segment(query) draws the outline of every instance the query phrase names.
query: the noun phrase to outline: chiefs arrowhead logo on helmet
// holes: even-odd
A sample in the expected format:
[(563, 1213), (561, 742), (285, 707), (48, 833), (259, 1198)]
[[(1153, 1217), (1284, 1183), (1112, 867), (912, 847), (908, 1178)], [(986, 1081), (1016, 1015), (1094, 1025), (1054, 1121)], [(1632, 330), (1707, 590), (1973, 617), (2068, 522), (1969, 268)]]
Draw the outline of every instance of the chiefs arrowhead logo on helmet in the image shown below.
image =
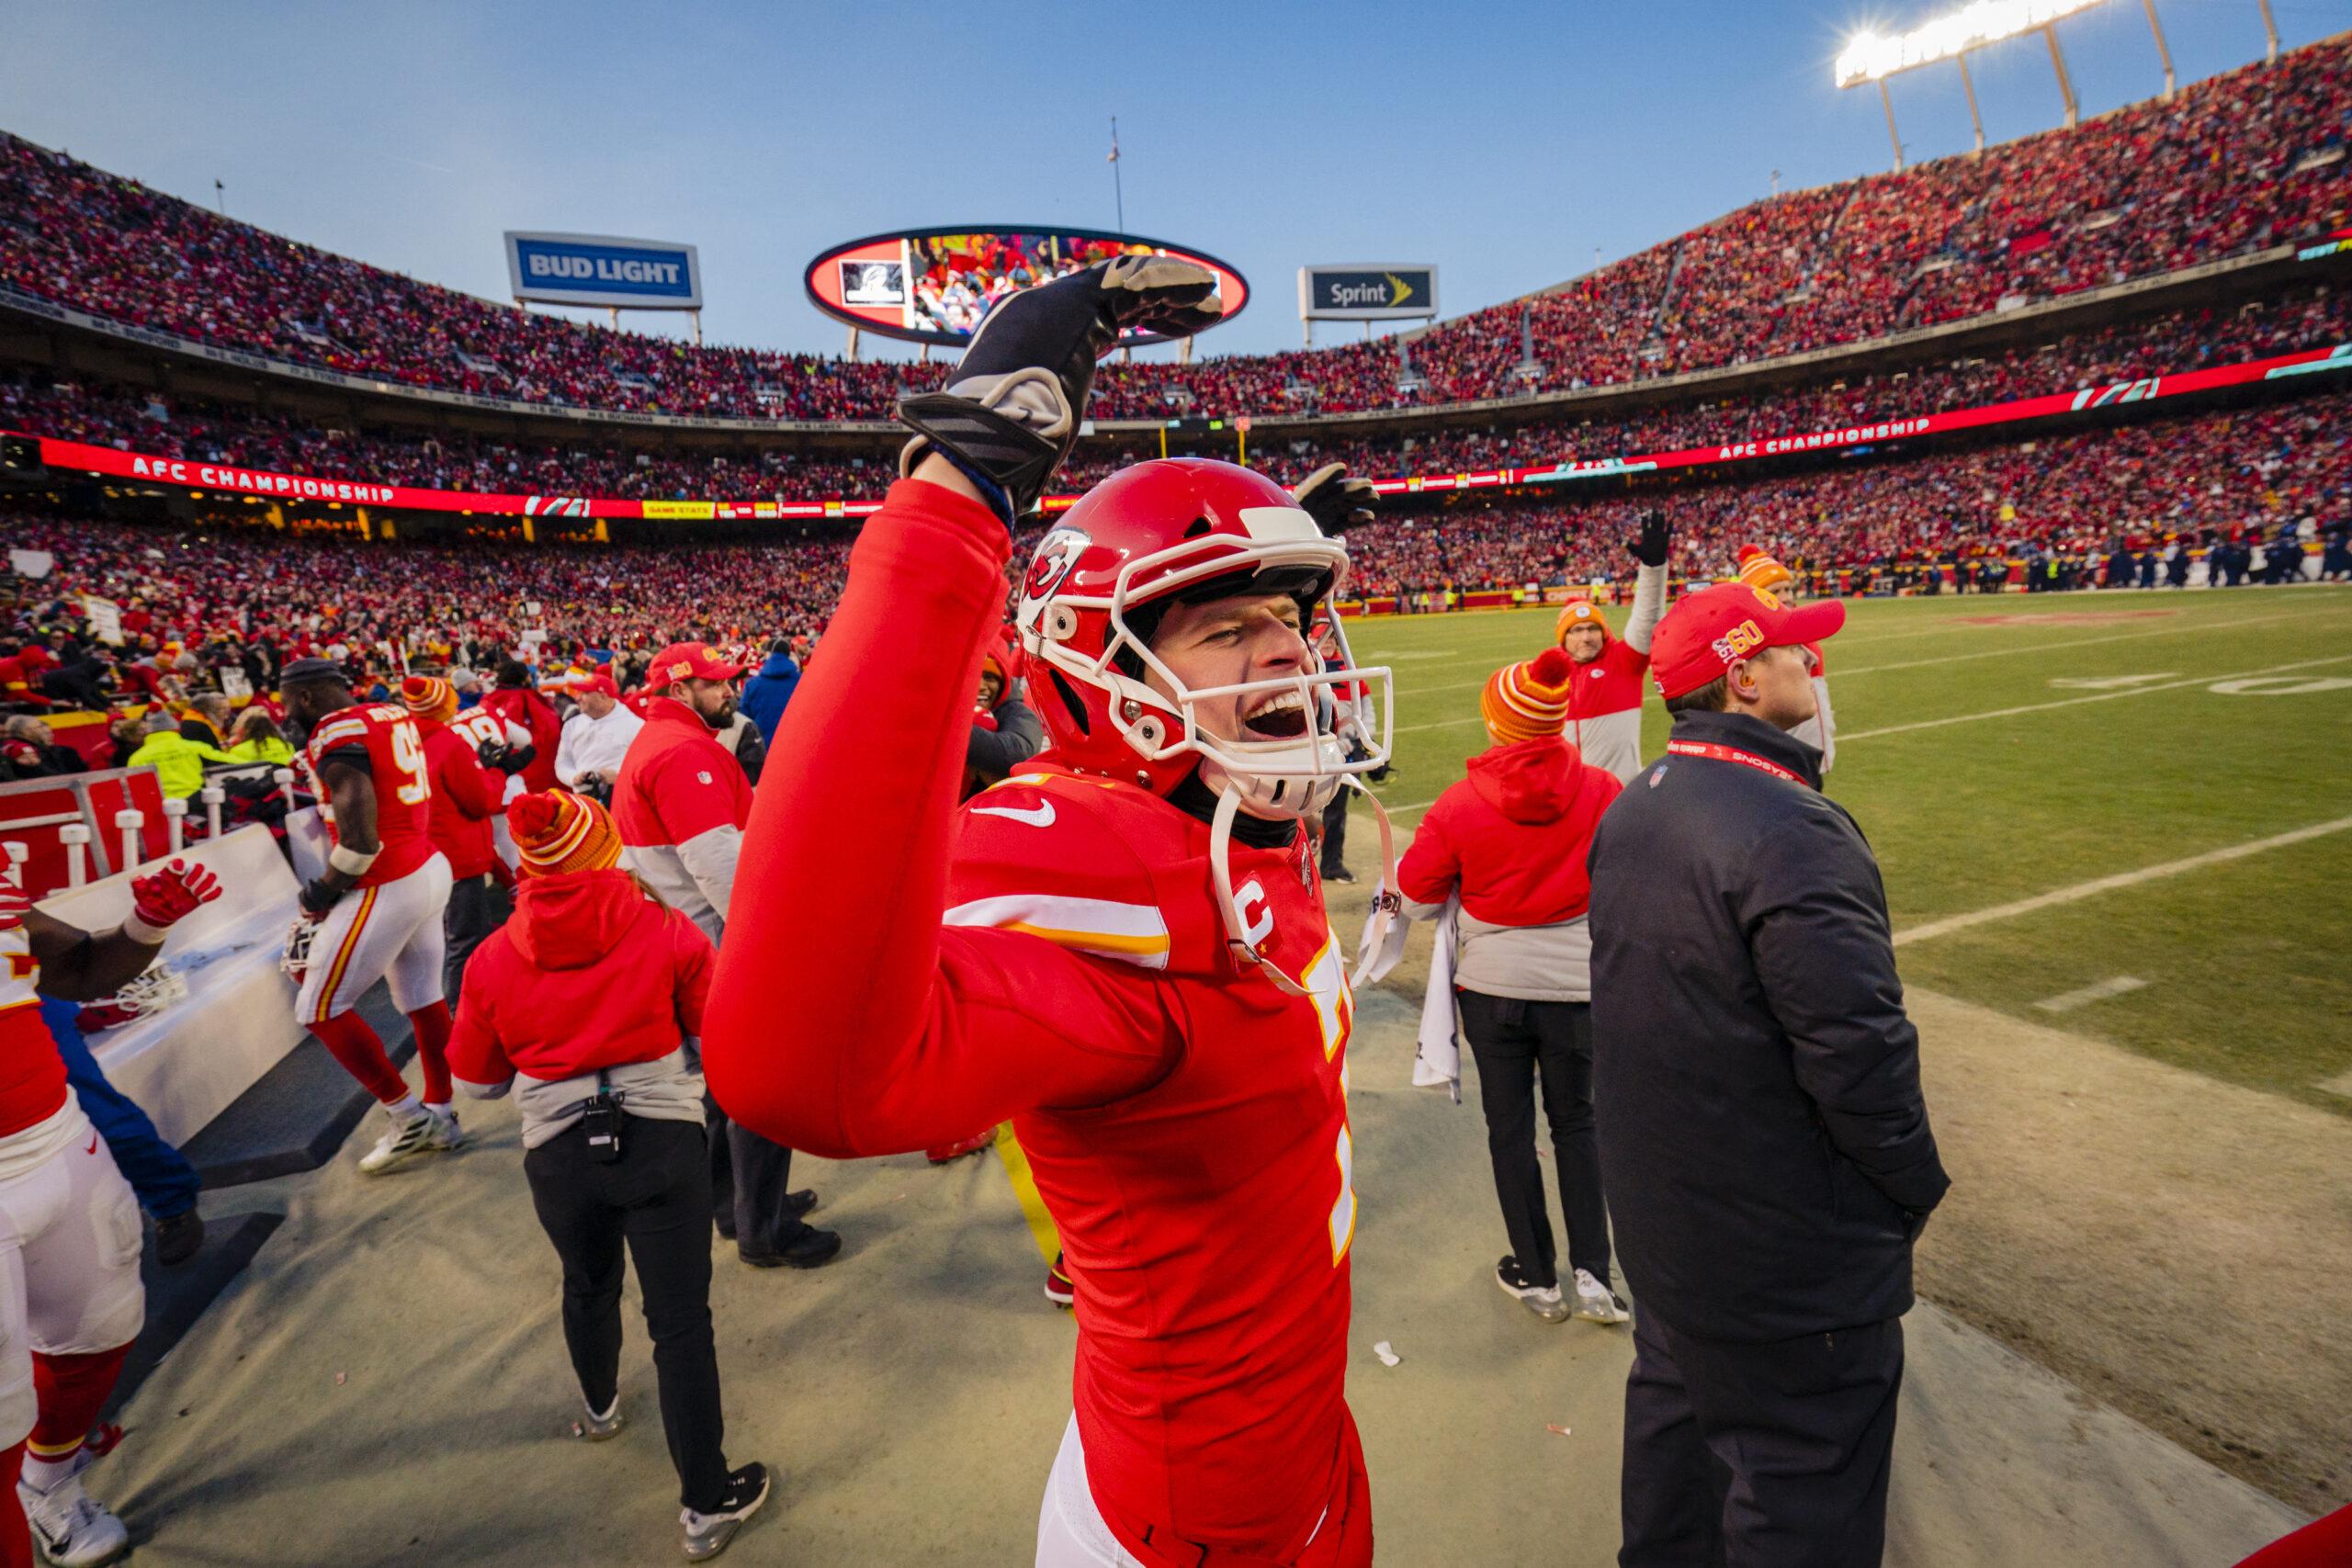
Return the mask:
[(1023, 591), (1024, 600), (1039, 600), (1053, 592), (1091, 542), (1087, 535), (1074, 528), (1056, 527), (1040, 541), (1025, 576)]

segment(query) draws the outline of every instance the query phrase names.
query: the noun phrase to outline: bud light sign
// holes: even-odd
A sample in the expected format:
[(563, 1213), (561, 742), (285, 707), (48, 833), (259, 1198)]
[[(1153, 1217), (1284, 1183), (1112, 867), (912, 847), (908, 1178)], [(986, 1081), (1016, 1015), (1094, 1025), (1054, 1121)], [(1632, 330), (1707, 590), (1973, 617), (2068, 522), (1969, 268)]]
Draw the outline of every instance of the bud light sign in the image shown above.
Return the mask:
[(561, 305), (697, 310), (703, 303), (696, 247), (687, 244), (596, 235), (508, 231), (504, 239), (514, 299)]

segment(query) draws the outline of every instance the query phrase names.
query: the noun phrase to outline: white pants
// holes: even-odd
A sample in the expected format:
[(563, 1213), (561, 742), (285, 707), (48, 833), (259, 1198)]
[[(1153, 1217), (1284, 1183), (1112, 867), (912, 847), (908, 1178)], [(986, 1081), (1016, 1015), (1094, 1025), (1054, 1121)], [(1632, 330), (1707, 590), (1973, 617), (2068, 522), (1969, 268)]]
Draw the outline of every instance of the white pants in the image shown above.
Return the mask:
[(380, 886), (347, 891), (321, 922), (312, 939), (296, 1008), (297, 1020), (307, 1026), (351, 1010), (375, 981), (387, 978), (395, 1006), (405, 1014), (445, 998), (443, 973), (446, 945), (442, 917), (453, 886), (449, 862), (436, 851), (417, 871)]
[(144, 1300), (140, 1272), (141, 1225), (135, 1198), (104, 1142), (72, 1097), (48, 1120), (0, 1141), (0, 1448), (20, 1441), (32, 1431), (37, 1413), (32, 1353), (74, 1354), (110, 1350), (135, 1338), (143, 1324)]
[(1073, 1413), (1046, 1483), (1038, 1524), (1035, 1568), (1145, 1568), (1119, 1542), (1102, 1518), (1091, 1496), (1078, 1426)]

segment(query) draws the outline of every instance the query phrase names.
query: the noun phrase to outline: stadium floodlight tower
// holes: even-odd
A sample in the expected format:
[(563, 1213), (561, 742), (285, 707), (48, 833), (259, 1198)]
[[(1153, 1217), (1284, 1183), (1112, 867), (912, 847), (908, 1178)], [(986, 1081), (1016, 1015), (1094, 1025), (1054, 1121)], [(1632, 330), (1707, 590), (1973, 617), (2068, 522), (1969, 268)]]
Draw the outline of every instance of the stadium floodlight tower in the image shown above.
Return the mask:
[[(1983, 152), (1986, 141), (1966, 56), (1972, 51), (2028, 32), (2040, 32), (2045, 39), (2064, 106), (2065, 128), (2074, 129), (2079, 121), (2079, 107), (2054, 25), (2068, 16), (2104, 4), (2107, 0), (1977, 0), (1960, 10), (1928, 21), (1904, 34), (1889, 37), (1868, 29), (1852, 37), (1835, 62), (1835, 78), (1840, 89), (1872, 82), (1879, 89), (1898, 173), (1905, 164), (1894, 114), (1886, 79), (1901, 73), (1950, 60), (1957, 62), (1970, 107), (1976, 152)], [(2168, 102), (2175, 89), (2175, 73), (2166, 39), (2152, 0), (2141, 0), (2165, 71), (2163, 95)]]

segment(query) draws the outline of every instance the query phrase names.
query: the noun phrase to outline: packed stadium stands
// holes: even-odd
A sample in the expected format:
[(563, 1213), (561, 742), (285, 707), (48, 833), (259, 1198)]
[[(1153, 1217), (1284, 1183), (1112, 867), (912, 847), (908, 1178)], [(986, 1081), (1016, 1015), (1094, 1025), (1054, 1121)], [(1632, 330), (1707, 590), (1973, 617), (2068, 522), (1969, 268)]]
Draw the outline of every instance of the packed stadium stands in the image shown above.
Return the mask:
[[(1424, 431), (1382, 440), (1286, 433), (1251, 448), (1250, 462), (1288, 483), (1335, 459), (1372, 476), (1527, 466), (1574, 457), (1671, 450), (1978, 405), (2299, 350), (2352, 336), (2352, 298), (2341, 289), (2291, 293), (2245, 308), (2198, 308), (2011, 349), (1828, 382), (1731, 395), (1713, 403), (1679, 402), (1573, 424), (1543, 421), (1499, 431)], [(424, 488), (492, 492), (547, 491), (627, 498), (842, 497), (877, 501), (895, 471), (896, 438), (874, 438), (858, 457), (749, 446), (720, 455), (622, 447), (597, 433), (553, 443), (360, 427), (329, 429), (274, 413), (92, 382), (0, 372), (0, 427), (139, 452)], [(1131, 440), (1086, 442), (1067, 471), (1069, 489), (1080, 489), (1143, 453)], [(1231, 441), (1179, 449), (1232, 457)]]
[[(1854, 342), (2283, 243), (2345, 220), (2346, 116), (2352, 113), (2352, 37), (2339, 37), (2096, 119), (1910, 171), (1774, 197), (1547, 293), (1453, 319), (1410, 340), (1416, 389), (1402, 391), (1394, 344), (1106, 367), (1096, 399), (1097, 418), (1166, 418), (1170, 412), (1334, 412), (1448, 402), (1620, 381)], [(0, 135), (0, 285), (117, 321), (284, 360), (527, 403), (749, 419), (884, 419), (912, 367), (742, 349), (702, 348), (526, 313), (337, 257), (236, 222), (16, 139)], [(1522, 376), (1522, 322), (1535, 359)]]
[[(1730, 482), (1652, 485), (1583, 499), (1473, 501), (1384, 520), (1351, 534), (1351, 594), (1613, 581), (1631, 575), (1624, 542), (1645, 508), (1664, 506), (1676, 525), (1678, 571), (1699, 577), (1730, 572), (1739, 546), (1758, 543), (1794, 565), (1873, 573), (1982, 557), (2102, 556), (2119, 540), (2132, 547), (2226, 536), (2267, 542), (2284, 526), (2307, 540), (2345, 524), (2352, 499), (2352, 391), (2030, 441), (2004, 441), (1888, 461), (1829, 460), (1805, 472)], [(528, 626), (544, 627), (555, 653), (587, 648), (644, 650), (684, 634), (754, 646), (776, 636), (820, 636), (846, 569), (847, 536), (816, 532), (765, 545), (582, 546), (507, 543), (359, 545), (348, 534), (283, 537), (232, 513), (229, 525), (189, 529), (31, 513), (0, 517), (0, 545), (51, 552), (58, 564), (19, 615), (28, 626), (80, 623), (79, 593), (102, 593), (125, 605), (128, 633), (165, 644), (266, 640), (285, 658), (343, 647), (366, 658), (378, 642), (490, 660)]]

